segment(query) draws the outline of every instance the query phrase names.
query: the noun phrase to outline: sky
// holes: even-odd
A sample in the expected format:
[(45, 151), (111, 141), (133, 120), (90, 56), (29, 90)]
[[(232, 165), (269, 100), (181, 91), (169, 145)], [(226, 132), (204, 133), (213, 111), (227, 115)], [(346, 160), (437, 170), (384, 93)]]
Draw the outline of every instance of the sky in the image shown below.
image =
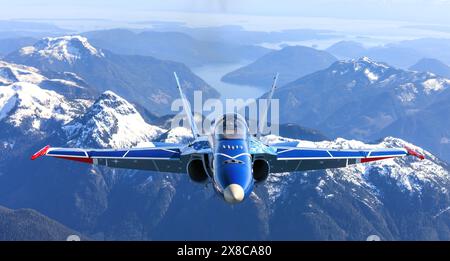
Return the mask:
[(439, 24), (443, 25), (450, 24), (450, 0), (316, 0), (312, 1), (290, 0), (168, 0), (161, 1), (151, 0), (130, 0), (126, 1), (120, 0), (33, 0), (0, 0), (0, 19), (94, 19), (141, 20), (153, 12), (170, 12), (175, 13), (190, 12), (249, 15), (270, 16), (289, 16), (322, 17), (349, 19), (396, 20), (418, 23)]

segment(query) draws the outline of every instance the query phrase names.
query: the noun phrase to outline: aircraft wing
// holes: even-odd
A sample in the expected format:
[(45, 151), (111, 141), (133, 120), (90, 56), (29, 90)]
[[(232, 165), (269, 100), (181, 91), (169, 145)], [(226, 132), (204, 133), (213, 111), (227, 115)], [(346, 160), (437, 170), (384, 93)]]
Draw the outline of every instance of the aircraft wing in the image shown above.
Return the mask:
[[(206, 148), (202, 148), (197, 145), (195, 147), (186, 145), (165, 143), (151, 143), (152, 147), (123, 149), (84, 149), (62, 148), (54, 148), (47, 146), (35, 153), (31, 158), (33, 160), (43, 156), (47, 156), (86, 163), (118, 168), (148, 170), (162, 172), (185, 173), (187, 164), (192, 155), (198, 153), (204, 153)], [(190, 148), (185, 152), (188, 147)]]
[(345, 167), (353, 164), (364, 163), (381, 160), (411, 155), (424, 160), (424, 156), (406, 147), (402, 148), (370, 149), (360, 149), (354, 150), (344, 149), (312, 148), (305, 148), (293, 146), (289, 146), (287, 144), (283, 146), (269, 146), (273, 149), (273, 153), (264, 157), (269, 163), (271, 173), (303, 171)]

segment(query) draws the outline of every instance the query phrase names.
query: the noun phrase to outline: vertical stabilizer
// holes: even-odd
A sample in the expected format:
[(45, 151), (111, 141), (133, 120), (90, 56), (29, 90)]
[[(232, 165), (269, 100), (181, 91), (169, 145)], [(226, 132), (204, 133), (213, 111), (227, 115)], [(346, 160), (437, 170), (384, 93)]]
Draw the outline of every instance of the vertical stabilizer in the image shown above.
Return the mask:
[(258, 121), (257, 135), (257, 139), (261, 139), (260, 138), (262, 134), (263, 128), (265, 126), (267, 119), (268, 113), (273, 95), (276, 88), (277, 81), (279, 74), (280, 73), (276, 73), (275, 77), (274, 75), (273, 83), (271, 87), (271, 89), (267, 98), (268, 102), (268, 104), (265, 111), (262, 112), (260, 117), (260, 121)]
[(183, 104), (183, 108), (185, 112), (189, 122), (193, 136), (196, 138), (200, 136), (196, 125), (194, 119), (194, 117), (191, 110), (190, 104), (183, 92), (177, 75), (175, 71), (174, 73), (174, 76), (176, 81), (177, 87), (179, 91)]

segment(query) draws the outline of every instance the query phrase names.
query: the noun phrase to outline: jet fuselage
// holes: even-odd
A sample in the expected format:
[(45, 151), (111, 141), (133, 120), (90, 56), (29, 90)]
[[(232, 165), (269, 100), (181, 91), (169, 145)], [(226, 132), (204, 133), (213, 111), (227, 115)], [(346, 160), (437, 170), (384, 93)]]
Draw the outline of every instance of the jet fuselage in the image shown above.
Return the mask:
[(240, 202), (252, 192), (254, 182), (252, 172), (252, 157), (249, 151), (249, 137), (247, 124), (238, 114), (226, 114), (217, 122), (213, 138), (213, 160), (212, 165), (214, 182), (217, 186), (219, 191), (227, 202), (232, 203)]

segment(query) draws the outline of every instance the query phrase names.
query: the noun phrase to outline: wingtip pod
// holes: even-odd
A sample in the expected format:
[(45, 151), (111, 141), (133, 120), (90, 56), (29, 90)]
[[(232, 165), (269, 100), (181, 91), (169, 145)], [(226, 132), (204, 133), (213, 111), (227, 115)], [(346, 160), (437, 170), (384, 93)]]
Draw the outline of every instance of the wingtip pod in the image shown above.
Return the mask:
[(420, 159), (421, 160), (425, 159), (425, 156), (422, 154), (421, 154), (406, 146), (403, 147), (406, 149), (408, 155), (414, 156)]
[(50, 145), (48, 145), (44, 147), (31, 156), (31, 160), (34, 160), (42, 156), (46, 155), (47, 151), (50, 149)]

